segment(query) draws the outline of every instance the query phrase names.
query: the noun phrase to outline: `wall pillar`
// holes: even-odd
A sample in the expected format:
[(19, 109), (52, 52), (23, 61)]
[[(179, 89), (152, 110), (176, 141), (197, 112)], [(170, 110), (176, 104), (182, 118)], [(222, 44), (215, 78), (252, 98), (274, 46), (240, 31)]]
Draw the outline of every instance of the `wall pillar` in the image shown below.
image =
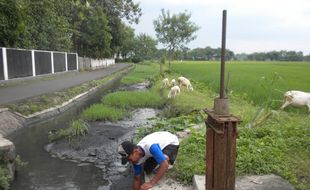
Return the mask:
[(2, 54), (3, 60), (3, 68), (4, 76), (4, 80), (8, 80), (8, 72), (7, 61), (7, 57), (6, 48), (2, 48), (2, 52), (3, 56)]
[(33, 76), (36, 76), (36, 72), (35, 63), (35, 53), (34, 52), (36, 51), (32, 50), (31, 53), (32, 57), (31, 55), (32, 59), (32, 66)]

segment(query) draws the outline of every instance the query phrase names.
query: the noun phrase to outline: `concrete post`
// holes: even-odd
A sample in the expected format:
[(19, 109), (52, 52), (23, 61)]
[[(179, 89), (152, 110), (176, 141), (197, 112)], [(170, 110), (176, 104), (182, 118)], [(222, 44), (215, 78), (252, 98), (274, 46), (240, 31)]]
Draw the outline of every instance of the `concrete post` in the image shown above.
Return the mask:
[(8, 72), (7, 61), (7, 57), (6, 48), (2, 48), (2, 52), (3, 62), (3, 68), (4, 76), (4, 80), (8, 80)]
[(33, 76), (36, 76), (36, 72), (35, 63), (35, 53), (34, 52), (36, 51), (32, 50), (31, 50), (32, 64), (32, 68)]
[(54, 53), (52, 51), (51, 54), (51, 73), (54, 74), (54, 58), (53, 57)]
[(76, 67), (77, 69), (75, 70), (79, 71), (79, 63), (78, 54), (76, 52)]
[(66, 73), (68, 70), (68, 56), (66, 51), (65, 53), (65, 65)]

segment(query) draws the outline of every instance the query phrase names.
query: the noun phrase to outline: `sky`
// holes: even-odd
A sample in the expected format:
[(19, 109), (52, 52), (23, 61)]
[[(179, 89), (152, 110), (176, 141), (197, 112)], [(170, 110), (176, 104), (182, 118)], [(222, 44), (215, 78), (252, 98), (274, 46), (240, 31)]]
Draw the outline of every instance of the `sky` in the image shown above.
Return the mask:
[(143, 33), (149, 34), (156, 39), (156, 34), (154, 30), (153, 21), (158, 18), (161, 13), (161, 9), (169, 10), (171, 14), (176, 14), (186, 11), (191, 13), (191, 21), (201, 28), (196, 32), (197, 38), (185, 46), (192, 49), (199, 47), (203, 48), (209, 46), (213, 48), (217, 48), (221, 46), (222, 15), (222, 10), (227, 10), (227, 29), (226, 48), (238, 53), (266, 52), (276, 50), (301, 51), (306, 55), (310, 54), (310, 0), (134, 0), (134, 2), (139, 3), (142, 10), (142, 14), (139, 24), (130, 25), (135, 29), (136, 34)]

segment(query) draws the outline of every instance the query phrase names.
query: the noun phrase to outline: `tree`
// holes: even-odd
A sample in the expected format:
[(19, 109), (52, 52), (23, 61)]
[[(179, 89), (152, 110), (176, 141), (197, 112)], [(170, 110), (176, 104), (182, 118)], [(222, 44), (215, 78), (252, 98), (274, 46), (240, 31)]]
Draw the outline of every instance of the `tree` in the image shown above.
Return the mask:
[(113, 32), (111, 33), (112, 37), (111, 44), (111, 49), (113, 54), (119, 54), (121, 48), (123, 44), (123, 38), (124, 34), (121, 33), (126, 31), (122, 30), (124, 29), (122, 19), (126, 19), (129, 23), (138, 23), (139, 21), (140, 16), (142, 15), (141, 10), (138, 3), (134, 3), (133, 0), (92, 0), (94, 1), (93, 6), (100, 6), (108, 16), (109, 24), (109, 26)]
[(67, 1), (55, 0), (23, 0), (25, 1), (20, 1), (22, 9), (21, 14), (23, 14), (24, 19), (23, 21), (25, 25), (25, 30), (18, 40), (17, 46), (24, 48), (29, 48), (49, 50), (67, 51), (71, 48), (71, 44), (69, 24), (67, 18), (64, 13), (65, 13)]
[(16, 42), (16, 40), (23, 31), (23, 24), (18, 4), (16, 0), (3, 0), (5, 1), (0, 1), (0, 46), (9, 47), (13, 46)]
[(162, 13), (158, 18), (158, 19), (153, 22), (157, 37), (159, 42), (163, 44), (168, 50), (169, 58), (169, 69), (171, 66), (171, 60), (173, 59), (173, 55), (175, 51), (179, 49), (183, 46), (196, 38), (197, 37), (193, 34), (200, 28), (194, 24), (196, 23), (191, 22), (190, 20), (191, 14), (187, 13), (186, 11), (182, 13), (170, 15), (170, 13), (168, 9), (167, 13), (163, 8), (161, 12)]
[(90, 8), (87, 15), (87, 19), (85, 19), (82, 25), (82, 50), (81, 55), (96, 58), (102, 58), (106, 57), (111, 56), (111, 52), (110, 45), (112, 36), (111, 35), (111, 31), (108, 25), (108, 21), (107, 17), (104, 12), (103, 12), (101, 7)]
[(121, 55), (124, 59), (128, 58), (133, 51), (134, 47), (135, 39), (134, 29), (130, 27), (125, 25), (126, 24), (122, 24), (121, 40), (122, 43), (120, 48), (119, 51), (118, 53), (117, 51), (118, 56)]
[(157, 41), (147, 34), (141, 33), (135, 38), (134, 49), (134, 58), (138, 60), (149, 60), (153, 58), (157, 50), (156, 45), (157, 45)]

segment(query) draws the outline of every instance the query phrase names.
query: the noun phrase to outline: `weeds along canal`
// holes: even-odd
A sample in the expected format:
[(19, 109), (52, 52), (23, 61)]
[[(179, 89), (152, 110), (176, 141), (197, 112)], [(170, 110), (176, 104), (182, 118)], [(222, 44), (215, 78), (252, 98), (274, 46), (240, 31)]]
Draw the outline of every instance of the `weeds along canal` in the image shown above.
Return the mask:
[[(81, 111), (85, 108), (94, 103), (99, 102), (104, 92), (110, 92), (119, 89), (119, 80), (105, 88), (100, 90), (87, 99), (78, 103), (65, 112), (48, 120), (27, 126), (12, 134), (9, 138), (15, 144), (17, 153), (27, 165), (20, 168), (17, 173), (17, 177), (11, 185), (12, 190), (30, 189), (41, 190), (104, 190), (127, 190), (131, 185), (132, 176), (131, 172), (127, 167), (121, 165), (116, 151), (119, 142), (125, 139), (131, 138), (134, 133), (137, 126), (146, 126), (150, 124), (149, 118), (156, 117), (157, 111), (152, 109), (142, 109), (134, 110), (132, 119), (128, 119), (114, 123), (108, 122), (95, 122), (89, 123), (89, 134), (78, 141), (74, 141), (69, 144), (63, 140), (56, 143), (49, 143), (48, 138), (49, 131), (56, 130), (67, 127), (72, 120), (76, 119)], [(141, 84), (136, 87), (130, 86), (127, 88), (131, 90), (138, 89), (142, 89)], [(122, 90), (127, 90), (126, 88), (122, 87)]]

